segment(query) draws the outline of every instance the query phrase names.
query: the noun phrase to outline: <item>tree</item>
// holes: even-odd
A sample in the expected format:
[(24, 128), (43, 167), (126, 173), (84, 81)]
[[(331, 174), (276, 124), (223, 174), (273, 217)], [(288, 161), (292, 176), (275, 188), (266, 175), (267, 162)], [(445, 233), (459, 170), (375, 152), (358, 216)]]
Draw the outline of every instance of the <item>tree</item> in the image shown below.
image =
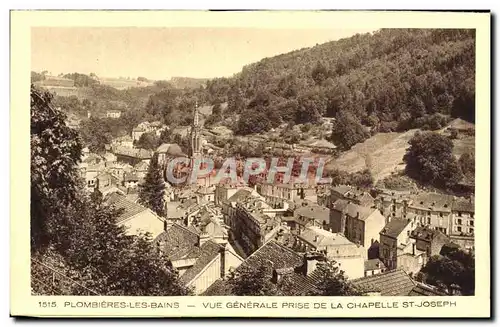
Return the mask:
[(244, 135), (256, 133), (260, 133), (265, 132), (271, 129), (271, 124), (268, 118), (262, 110), (256, 109), (256, 112), (246, 111), (241, 114), (237, 126), (237, 134)]
[(446, 137), (437, 133), (431, 132), (425, 132), (423, 133), (417, 132), (409, 142), (410, 146), (407, 151), (403, 159), (406, 164), (405, 172), (409, 176), (423, 183), (429, 184), (438, 187), (449, 187), (454, 185), (461, 180), (462, 176), (458, 163), (453, 154), (453, 143)]
[(370, 136), (368, 132), (355, 117), (354, 115), (348, 112), (341, 111), (337, 113), (336, 119), (334, 122), (331, 135), (330, 140), (344, 150), (348, 150), (354, 145), (358, 143), (362, 142)]
[(470, 152), (464, 152), (460, 157), (458, 161), (459, 163), (460, 168), (462, 172), (465, 176), (470, 178), (474, 178), (475, 174), (475, 159), (474, 155)]
[(322, 262), (318, 262), (315, 273), (317, 276), (315, 286), (308, 292), (307, 296), (356, 296), (363, 295), (363, 292), (355, 287), (347, 280), (347, 276), (345, 276), (343, 271), (338, 268), (336, 262), (327, 260)]
[(421, 272), (426, 283), (444, 288), (447, 292), (452, 293), (455, 287), (455, 285), (459, 287), (462, 295), (474, 295), (475, 285), (475, 258), (473, 254), (456, 248), (450, 249), (443, 247), (441, 254), (431, 257), (427, 264), (422, 268)]
[(111, 143), (113, 137), (110, 126), (106, 120), (101, 118), (92, 117), (89, 119), (81, 122), (80, 129), (80, 134), (84, 142), (88, 147), (90, 151), (97, 153), (101, 153), (105, 152), (105, 145)]
[(74, 168), (80, 162), (82, 146), (77, 133), (65, 124), (66, 117), (63, 112), (52, 107), (51, 102), (53, 97), (50, 93), (39, 90), (32, 85), (31, 90), (31, 244), (36, 250), (49, 244), (55, 233), (54, 229), (59, 225), (61, 218), (61, 212), (78, 197), (78, 173)]
[(229, 276), (228, 283), (231, 289), (230, 293), (234, 295), (243, 296), (272, 296), (277, 295), (278, 291), (277, 287), (271, 280), (271, 274), (267, 266), (263, 265), (256, 267), (246, 265), (242, 265), (238, 269)]
[(142, 134), (135, 144), (136, 147), (145, 149), (149, 150), (153, 150), (153, 151), (157, 149), (159, 145), (159, 139), (156, 134), (155, 132), (148, 132), (143, 134)]
[(155, 153), (152, 158), (149, 165), (144, 181), (139, 187), (139, 202), (152, 210), (160, 216), (165, 216), (165, 201), (164, 197), (165, 193), (165, 184), (162, 176), (162, 172), (160, 167), (158, 163), (158, 155), (159, 154)]

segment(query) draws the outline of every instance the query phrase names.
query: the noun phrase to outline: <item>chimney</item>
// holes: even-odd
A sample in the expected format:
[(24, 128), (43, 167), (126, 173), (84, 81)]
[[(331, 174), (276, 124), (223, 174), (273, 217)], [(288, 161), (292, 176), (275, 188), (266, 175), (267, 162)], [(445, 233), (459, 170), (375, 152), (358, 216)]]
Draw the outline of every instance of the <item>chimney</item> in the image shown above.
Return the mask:
[(416, 245), (414, 242), (412, 245), (412, 255), (415, 255), (415, 249)]
[(319, 237), (317, 234), (314, 238), (314, 242), (318, 242), (319, 238)]
[(208, 233), (202, 232), (198, 237), (198, 246), (201, 247), (204, 243), (210, 239), (210, 237)]
[(318, 262), (321, 262), (325, 260), (325, 256), (318, 252), (308, 252), (304, 254), (304, 259), (303, 267), (304, 271), (303, 271), (305, 275), (310, 275), (316, 268)]

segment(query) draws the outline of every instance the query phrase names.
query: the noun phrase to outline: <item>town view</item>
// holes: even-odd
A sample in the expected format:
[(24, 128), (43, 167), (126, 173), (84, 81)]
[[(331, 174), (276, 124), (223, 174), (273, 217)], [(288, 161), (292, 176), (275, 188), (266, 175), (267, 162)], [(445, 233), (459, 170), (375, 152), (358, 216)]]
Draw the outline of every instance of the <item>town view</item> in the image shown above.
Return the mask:
[[(251, 296), (468, 296), (475, 295), (475, 29), (383, 29), (314, 39), (302, 34), (281, 49), (277, 32), (268, 33), (268, 46), (245, 42), (256, 49), (250, 54), (227, 42), (227, 48), (209, 37), (231, 36), (231, 29), (203, 33), (205, 53), (200, 52), (193, 30), (179, 33), (190, 46), (170, 60), (165, 47), (155, 52), (154, 33), (139, 51), (130, 38), (116, 58), (108, 51), (119, 44), (110, 38), (128, 38), (139, 31), (101, 29), (89, 38), (70, 32), (79, 43), (73, 58), (50, 55), (62, 49), (56, 27), (33, 35), (31, 83), (31, 289), (33, 295), (208, 296), (228, 295)], [(165, 73), (154, 65), (163, 61), (172, 74)], [(181, 36), (166, 41), (174, 49)], [(195, 63), (208, 66), (197, 75)], [(87, 55), (94, 46), (98, 59)]]

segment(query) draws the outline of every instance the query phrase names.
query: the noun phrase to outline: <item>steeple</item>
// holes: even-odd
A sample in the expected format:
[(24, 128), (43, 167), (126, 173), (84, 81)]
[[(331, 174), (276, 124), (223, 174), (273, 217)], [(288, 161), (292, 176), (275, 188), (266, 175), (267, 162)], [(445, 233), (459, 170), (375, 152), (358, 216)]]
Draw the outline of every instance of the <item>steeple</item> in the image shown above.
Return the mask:
[(198, 106), (198, 102), (196, 101), (195, 105), (194, 116), (193, 123), (193, 127), (199, 127), (199, 115)]
[(196, 101), (194, 112), (193, 122), (191, 130), (191, 156), (192, 158), (199, 157), (201, 153), (201, 130), (199, 114), (198, 106), (198, 102)]

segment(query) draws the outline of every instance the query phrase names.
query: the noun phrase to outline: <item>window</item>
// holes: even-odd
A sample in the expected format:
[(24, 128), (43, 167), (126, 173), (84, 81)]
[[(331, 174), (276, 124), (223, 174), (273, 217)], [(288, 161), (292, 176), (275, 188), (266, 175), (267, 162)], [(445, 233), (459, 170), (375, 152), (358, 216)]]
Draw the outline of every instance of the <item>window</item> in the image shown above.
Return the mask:
[(457, 223), (458, 225), (462, 225), (462, 219), (457, 219)]
[(469, 226), (474, 226), (474, 221), (472, 220), (469, 221)]
[(474, 232), (474, 229), (473, 228), (469, 228), (468, 232), (471, 234), (475, 233)]
[(429, 216), (427, 219), (427, 224), (431, 224), (431, 219)]
[(458, 216), (461, 217), (462, 217), (462, 212), (458, 212)]
[(443, 213), (439, 213), (439, 216), (442, 217), (443, 217)]
[(457, 226), (457, 230), (458, 232), (462, 232), (462, 227), (461, 226)]

